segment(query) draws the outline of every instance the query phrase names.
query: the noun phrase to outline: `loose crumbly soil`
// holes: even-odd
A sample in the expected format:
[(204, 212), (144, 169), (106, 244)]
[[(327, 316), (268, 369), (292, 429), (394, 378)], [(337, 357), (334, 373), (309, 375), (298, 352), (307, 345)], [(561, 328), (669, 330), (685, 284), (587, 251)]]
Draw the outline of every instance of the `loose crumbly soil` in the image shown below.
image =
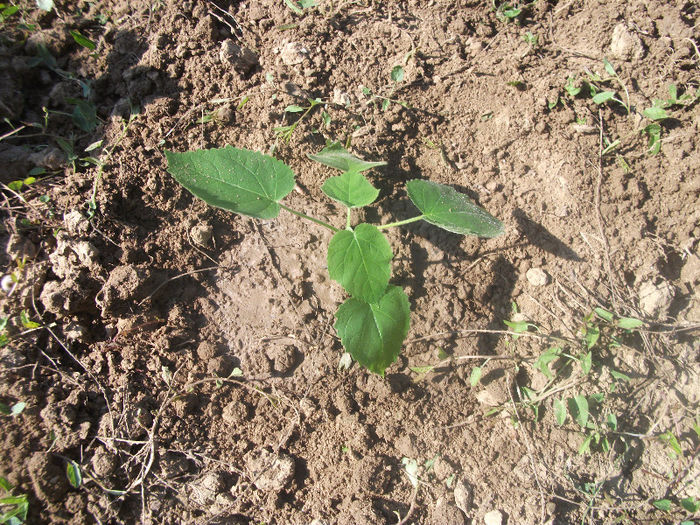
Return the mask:
[[(29, 1), (1, 27), (0, 76), (2, 135), (27, 126), (0, 141), (3, 184), (23, 178), (37, 165), (47, 172), (19, 193), (4, 189), (3, 273), (16, 273), (1, 302), (10, 343), (2, 349), (0, 401), (28, 403), (21, 415), (3, 417), (1, 474), (30, 501), (28, 523), (278, 524), (479, 523), (498, 510), (504, 523), (671, 523), (690, 516), (677, 502), (698, 496), (698, 343), (700, 258), (698, 104), (675, 106), (662, 124), (662, 152), (649, 156), (641, 112), (675, 83), (683, 94), (698, 89), (697, 5), (692, 2), (542, 1), (531, 4), (515, 22), (500, 20), (489, 1), (320, 2), (299, 17), (280, 0), (164, 2), (102, 0), (58, 3), (53, 13), (43, 14)], [(422, 222), (388, 231), (395, 254), (393, 282), (405, 287), (412, 305), (411, 328), (402, 353), (383, 378), (358, 367), (338, 369), (342, 349), (333, 329), (334, 312), (345, 296), (324, 268), (330, 232), (283, 212), (277, 220), (257, 221), (210, 208), (177, 185), (167, 172), (163, 152), (230, 145), (273, 153), (296, 171), (298, 184), (287, 204), (341, 226), (345, 214), (318, 189), (330, 172), (307, 159), (328, 141), (341, 141), (360, 157), (388, 162), (369, 176), (382, 193), (377, 204), (354, 217), (381, 224), (414, 215), (403, 182), (418, 177), (456, 186), (505, 223), (507, 233), (491, 241), (449, 234)], [(585, 376), (576, 362), (558, 371), (552, 386), (532, 361), (551, 345), (579, 357), (583, 320), (596, 306), (646, 321), (643, 330), (626, 334), (597, 319), (604, 336), (592, 349), (593, 369)], [(570, 416), (561, 428), (554, 420), (553, 401), (602, 392), (607, 395), (595, 417), (617, 416), (618, 431), (608, 433), (611, 450), (577, 454), (585, 436)], [(568, 78), (603, 71), (607, 56), (629, 92), (630, 114), (617, 102), (596, 106), (588, 96), (569, 97), (563, 90)], [(72, 124), (70, 99), (84, 96), (76, 79), (89, 82), (100, 125), (88, 134)], [(311, 97), (325, 102), (299, 124), (288, 144), (275, 136), (274, 128), (295, 121), (283, 108)], [(541, 337), (499, 334), (513, 317), (535, 324)], [(69, 459), (81, 467), (82, 486), (72, 488), (64, 471)], [(76, 44), (68, 31), (76, 29), (98, 44), (94, 53)], [(32, 63), (41, 43), (56, 60), (56, 67)], [(420, 483), (415, 490), (404, 467), (405, 459), (417, 461)], [(522, 386), (542, 397), (537, 421)], [(79, 160), (67, 163), (58, 138), (72, 143)], [(396, 100), (386, 110), (361, 88)], [(394, 87), (389, 72), (402, 64), (406, 77)], [(671, 499), (671, 514), (653, 508), (653, 500)], [(89, 155), (105, 161), (103, 171), (79, 159)], [(40, 27), (30, 33), (17, 25), (19, 16)], [(43, 121), (42, 106), (51, 111), (47, 129), (29, 126)], [(617, 137), (621, 146), (603, 157), (600, 152)], [(667, 431), (677, 438), (682, 455), (674, 455)], [(471, 387), (472, 371), (482, 365), (481, 381)], [(40, 328), (22, 327), (21, 311)], [(631, 380), (612, 379), (611, 370), (625, 373)], [(536, 47), (523, 38), (528, 31), (537, 37)], [(464, 358), (471, 355), (500, 356), (504, 359)], [(625, 102), (624, 89), (609, 83)], [(96, 213), (89, 213), (94, 188)], [(102, 147), (83, 153), (99, 139)]]

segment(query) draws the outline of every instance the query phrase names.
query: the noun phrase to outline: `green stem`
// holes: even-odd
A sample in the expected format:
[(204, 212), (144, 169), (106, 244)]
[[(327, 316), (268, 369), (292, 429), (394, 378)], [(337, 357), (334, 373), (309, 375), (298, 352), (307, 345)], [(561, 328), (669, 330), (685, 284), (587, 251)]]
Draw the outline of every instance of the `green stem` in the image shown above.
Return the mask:
[(351, 209), (349, 206), (347, 209), (347, 213), (346, 228), (347, 230), (351, 230)]
[(308, 220), (329, 229), (334, 232), (338, 232), (339, 230), (333, 226), (327, 223), (309, 216), (305, 214), (292, 209), (288, 207), (281, 203), (278, 203), (281, 208), (291, 213)]
[(377, 228), (381, 230), (381, 229), (385, 229), (402, 225), (407, 224), (421, 220), (425, 217), (425, 215), (422, 215), (396, 222), (378, 226)]

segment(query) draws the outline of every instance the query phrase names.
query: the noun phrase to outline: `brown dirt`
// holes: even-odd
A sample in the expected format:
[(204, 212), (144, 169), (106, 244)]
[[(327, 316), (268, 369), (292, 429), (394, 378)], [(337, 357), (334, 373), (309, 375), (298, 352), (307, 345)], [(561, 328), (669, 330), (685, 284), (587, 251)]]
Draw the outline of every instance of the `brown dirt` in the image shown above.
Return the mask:
[[(697, 6), (691, 2), (534, 2), (516, 22), (500, 21), (490, 2), (328, 2), (298, 17), (282, 2), (163, 2), (100, 0), (93, 2), (58, 2), (56, 11), (44, 15), (29, 2), (0, 28), (2, 136), (21, 124), (28, 127), (0, 141), (1, 181), (7, 185), (38, 165), (47, 172), (19, 194), (4, 190), (4, 273), (18, 276), (0, 303), (10, 341), (0, 352), (0, 401), (28, 403), (21, 415), (3, 417), (1, 474), (30, 499), (29, 523), (398, 523), (468, 523), (500, 510), (504, 523), (677, 522), (689, 516), (677, 504), (684, 497), (700, 498), (697, 482), (698, 342), (700, 261), (698, 105), (675, 106), (662, 126), (662, 152), (648, 155), (641, 113), (674, 82), (684, 94), (698, 89)], [(382, 192), (377, 206), (362, 212), (368, 222), (388, 222), (414, 214), (402, 184), (416, 176), (459, 187), (506, 224), (506, 234), (492, 241), (456, 236), (420, 222), (388, 231), (395, 256), (393, 281), (405, 287), (412, 303), (411, 329), (402, 354), (383, 379), (360, 368), (338, 369), (342, 349), (332, 326), (343, 292), (324, 269), (329, 232), (284, 213), (275, 221), (256, 221), (210, 208), (178, 186), (167, 173), (163, 152), (231, 145), (273, 153), (293, 168), (299, 183), (288, 204), (339, 224), (344, 216), (319, 190), (329, 172), (307, 159), (328, 140), (340, 140), (364, 158), (389, 162), (370, 175)], [(593, 371), (583, 376), (578, 365), (559, 371), (554, 391), (531, 361), (555, 342), (500, 334), (515, 307), (544, 334), (564, 338), (566, 352), (579, 355), (583, 318), (598, 306), (647, 321), (643, 331), (618, 335), (622, 346), (611, 345), (609, 327), (593, 350)], [(571, 418), (561, 428), (554, 422), (553, 400), (606, 392), (600, 414), (616, 413), (620, 433), (609, 433), (612, 449), (579, 456), (583, 435)], [(589, 97), (565, 95), (566, 78), (603, 70), (603, 57), (610, 59), (630, 93), (631, 115), (618, 103), (596, 106)], [(88, 134), (55, 112), (44, 130), (30, 126), (43, 120), (42, 107), (69, 114), (82, 91), (75, 79), (89, 80), (100, 125)], [(305, 102), (305, 97), (320, 97), (332, 123), (324, 127), (320, 108), (299, 125), (289, 144), (277, 139), (272, 128), (289, 123), (284, 107)], [(390, 69), (401, 63), (407, 76), (396, 88), (386, 111), (361, 90), (391, 94)], [(79, 158), (102, 155), (104, 174), (88, 162), (67, 163), (57, 137), (72, 141)], [(526, 406), (521, 386), (545, 393), (538, 420)], [(55, 69), (30, 63), (41, 42), (58, 61)], [(84, 483), (75, 490), (64, 475), (67, 459), (80, 464)], [(68, 30), (78, 30), (98, 43), (95, 54), (75, 43)], [(403, 458), (417, 461), (420, 486), (414, 491)], [(675, 458), (662, 435), (677, 437), (683, 454)], [(651, 501), (671, 498), (673, 513), (657, 511)], [(19, 319), (22, 311), (42, 326), (28, 332)], [(621, 138), (620, 148), (601, 157), (607, 139)], [(480, 383), (469, 385), (473, 368), (484, 365)], [(628, 374), (630, 382), (612, 380), (611, 368)], [(29, 33), (17, 25), (20, 17), (39, 28)], [(509, 359), (462, 359), (470, 355), (500, 355)], [(539, 39), (535, 48), (523, 39), (528, 30)], [(88, 215), (94, 183), (97, 214)], [(82, 153), (98, 139), (105, 149)], [(425, 375), (411, 368), (438, 365)], [(131, 107), (140, 108), (125, 130)]]

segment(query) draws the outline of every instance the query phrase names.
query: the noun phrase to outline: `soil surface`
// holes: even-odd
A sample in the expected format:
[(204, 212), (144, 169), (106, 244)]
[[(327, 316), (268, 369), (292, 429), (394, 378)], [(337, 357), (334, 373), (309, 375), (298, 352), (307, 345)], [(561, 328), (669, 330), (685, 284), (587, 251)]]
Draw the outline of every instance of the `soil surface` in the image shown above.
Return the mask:
[[(485, 1), (327, 1), (305, 8), (285, 0), (167, 2), (100, 0), (57, 3), (49, 13), (26, 1), (0, 25), (0, 153), (3, 226), (0, 379), (2, 414), (0, 475), (30, 502), (26, 523), (272, 524), (675, 523), (693, 519), (692, 498), (699, 499), (700, 387), (698, 372), (700, 193), (698, 5), (692, 2), (543, 1), (511, 6)], [(331, 232), (284, 212), (276, 220), (258, 221), (209, 207), (178, 185), (166, 170), (165, 152), (232, 145), (271, 154), (293, 167), (298, 185), (284, 203), (342, 227), (345, 213), (319, 189), (331, 172), (308, 159), (329, 141), (339, 141), (363, 159), (388, 162), (368, 175), (382, 193), (376, 205), (358, 212), (353, 219), (385, 224), (417, 214), (404, 191), (404, 182), (417, 177), (455, 186), (505, 223), (505, 235), (488, 240), (451, 234), (421, 222), (387, 230), (394, 251), (393, 282), (406, 288), (412, 307), (410, 332), (398, 359), (382, 378), (356, 365), (339, 366), (343, 351), (332, 324), (345, 292), (327, 274), (325, 253)], [(655, 99), (668, 100), (670, 84), (678, 90), (660, 122), (644, 115)], [(323, 101), (303, 118), (285, 107)], [(596, 104), (591, 88), (615, 93), (614, 99)], [(624, 316), (644, 321), (631, 331), (617, 325)], [(274, 130), (299, 121), (288, 142)], [(536, 359), (551, 347), (561, 351), (549, 364)], [(405, 71), (399, 83), (390, 77), (396, 65)], [(72, 35), (83, 35), (96, 45), (91, 50)], [(68, 479), (67, 465), (83, 479)], [(581, 402), (591, 409), (582, 422)]]

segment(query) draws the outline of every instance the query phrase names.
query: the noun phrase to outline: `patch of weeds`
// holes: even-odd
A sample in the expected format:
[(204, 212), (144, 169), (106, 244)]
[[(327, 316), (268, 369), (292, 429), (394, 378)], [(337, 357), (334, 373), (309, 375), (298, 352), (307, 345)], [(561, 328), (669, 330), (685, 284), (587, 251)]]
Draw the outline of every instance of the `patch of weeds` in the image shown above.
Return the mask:
[(209, 204), (246, 216), (262, 219), (274, 219), (282, 209), (331, 231), (333, 235), (328, 246), (327, 261), (329, 276), (343, 286), (350, 297), (336, 311), (335, 329), (345, 350), (364, 367), (383, 376), (386, 368), (396, 360), (408, 331), (410, 322), (410, 304), (403, 288), (390, 284), (393, 250), (381, 230), (422, 220), (453, 233), (493, 237), (503, 233), (503, 224), (452, 187), (424, 180), (414, 179), (406, 183), (407, 195), (421, 213), (411, 218), (378, 226), (364, 223), (352, 227), (352, 210), (370, 205), (377, 199), (379, 192), (362, 173), (386, 162), (370, 162), (357, 158), (336, 142), (308, 158), (339, 171), (341, 175), (328, 178), (321, 187), (324, 194), (347, 208), (343, 229), (293, 209), (280, 203), (295, 187), (295, 175), (288, 166), (274, 158), (257, 152), (229, 147), (180, 153), (165, 151), (169, 173), (186, 189)]
[(323, 104), (323, 100), (316, 98), (314, 99), (308, 99), (309, 106), (290, 105), (285, 108), (284, 113), (287, 114), (301, 114), (295, 122), (289, 125), (276, 127), (273, 130), (278, 138), (283, 140), (288, 143), (297, 127), (316, 106)]
[(408, 109), (411, 106), (406, 102), (393, 98), (396, 91), (400, 83), (404, 81), (405, 71), (404, 67), (415, 54), (415, 49), (406, 54), (403, 61), (403, 65), (397, 65), (393, 67), (390, 73), (391, 86), (389, 91), (386, 95), (382, 95), (375, 93), (369, 88), (361, 86), (362, 93), (370, 99), (365, 103), (376, 105), (377, 100), (381, 100), (381, 107), (382, 111), (386, 111), (392, 103), (397, 104)]
[[(582, 382), (598, 385), (602, 377), (607, 377), (606, 392), (597, 392), (587, 395), (576, 393), (568, 397), (553, 397), (552, 410), (555, 423), (559, 426), (564, 426), (570, 416), (584, 438), (578, 449), (578, 454), (588, 454), (596, 450), (607, 453), (611, 450), (614, 442), (619, 441), (627, 449), (625, 437), (619, 432), (617, 416), (609, 406), (609, 395), (615, 392), (619, 385), (631, 381), (629, 376), (604, 364), (598, 357), (603, 349), (613, 350), (622, 346), (621, 337), (644, 325), (638, 318), (620, 317), (602, 308), (596, 308), (583, 318), (577, 338), (571, 340), (550, 336), (545, 337), (559, 343), (548, 348), (533, 360), (522, 360), (547, 379), (546, 383), (538, 392), (527, 386), (518, 386), (520, 405), (532, 411), (535, 423), (540, 420), (541, 402)], [(514, 321), (503, 321), (510, 330), (512, 339), (516, 341), (521, 335), (531, 331), (541, 334), (541, 330), (534, 324), (524, 320)], [(578, 376), (577, 380), (571, 381), (572, 376)]]
[[(670, 84), (668, 88), (669, 97), (665, 99), (654, 99), (651, 106), (642, 110), (641, 115), (651, 122), (631, 133), (629, 137), (620, 138), (613, 140), (605, 136), (602, 154), (607, 155), (616, 149), (626, 140), (632, 136), (641, 134), (647, 137), (647, 153), (654, 156), (660, 152), (661, 146), (662, 122), (672, 116), (668, 110), (679, 107), (688, 107), (695, 103), (700, 95), (700, 89), (693, 90), (689, 89), (683, 94), (679, 96), (676, 84)], [(586, 78), (580, 81), (576, 76), (569, 76), (563, 89), (566, 96), (573, 98), (583, 95), (590, 96), (595, 105), (600, 105), (613, 102), (622, 106), (629, 116), (636, 109), (631, 105), (629, 91), (612, 64), (605, 58), (603, 64), (606, 75), (585, 69)], [(559, 102), (559, 97), (556, 102), (549, 104), (549, 110), (553, 109)], [(623, 98), (615, 88), (621, 89), (624, 93)], [(620, 157), (616, 156), (619, 162)]]
[(26, 494), (16, 495), (13, 494), (14, 489), (5, 477), (0, 476), (0, 488), (3, 494), (0, 498), (0, 524), (18, 525), (26, 522), (29, 506), (28, 498)]

